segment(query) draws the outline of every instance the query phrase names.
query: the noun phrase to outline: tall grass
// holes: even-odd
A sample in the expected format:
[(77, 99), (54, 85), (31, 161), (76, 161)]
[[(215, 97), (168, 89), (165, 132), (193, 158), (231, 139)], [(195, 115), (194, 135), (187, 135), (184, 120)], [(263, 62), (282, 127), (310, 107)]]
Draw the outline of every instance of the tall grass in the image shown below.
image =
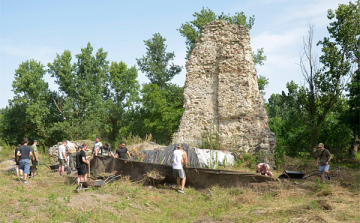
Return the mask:
[(0, 147), (2, 147), (1, 151), (0, 152), (0, 161), (6, 160), (10, 158), (14, 158), (14, 151), (15, 147), (13, 146), (11, 146), (3, 140), (1, 138), (0, 141)]

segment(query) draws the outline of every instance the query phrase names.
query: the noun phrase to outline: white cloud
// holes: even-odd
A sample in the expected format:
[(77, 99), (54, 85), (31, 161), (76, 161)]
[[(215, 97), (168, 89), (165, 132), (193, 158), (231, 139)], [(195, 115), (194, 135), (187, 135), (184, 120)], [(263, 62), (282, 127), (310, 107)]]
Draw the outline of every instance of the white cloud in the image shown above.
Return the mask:
[(328, 9), (336, 9), (339, 4), (344, 4), (348, 3), (348, 0), (318, 0), (316, 1), (310, 0), (306, 1), (302, 1), (304, 4), (293, 4), (286, 8), (285, 12), (280, 14), (273, 19), (274, 24), (277, 25), (296, 23), (300, 22), (301, 23), (307, 24), (307, 20), (310, 19), (316, 21), (316, 25), (319, 26), (328, 24), (327, 13)]
[(35, 45), (25, 44), (17, 45), (10, 43), (6, 43), (5, 41), (1, 41), (0, 48), (0, 52), (4, 54), (12, 57), (16, 57), (22, 60), (22, 61), (30, 59), (34, 59), (41, 62), (45, 65), (49, 62), (50, 62), (54, 59), (57, 52), (60, 52), (55, 49), (50, 47), (39, 45)]
[(284, 49), (292, 47), (297, 44), (301, 43), (302, 39), (302, 38), (305, 34), (306, 36), (307, 28), (296, 28), (280, 33), (274, 33), (267, 30), (252, 38), (252, 43), (253, 49), (257, 49), (263, 47), (267, 53), (273, 53), (277, 52), (284, 53)]

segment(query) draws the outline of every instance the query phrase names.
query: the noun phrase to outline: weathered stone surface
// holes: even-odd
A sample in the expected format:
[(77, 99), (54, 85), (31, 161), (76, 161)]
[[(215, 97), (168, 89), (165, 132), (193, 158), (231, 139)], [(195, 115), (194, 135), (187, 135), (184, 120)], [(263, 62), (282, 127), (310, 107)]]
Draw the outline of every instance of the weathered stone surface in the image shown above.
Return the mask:
[(267, 113), (264, 104), (262, 95), (258, 88), (257, 77), (250, 44), (249, 29), (243, 26), (233, 25), (223, 21), (215, 21), (205, 25), (202, 29), (201, 36), (194, 49), (186, 65), (187, 72), (184, 90), (184, 105), (185, 111), (183, 115), (179, 129), (173, 136), (173, 143), (186, 143), (196, 146), (201, 146), (203, 136), (210, 133), (219, 135), (221, 148), (250, 152), (257, 152), (269, 162), (273, 162), (273, 150), (276, 144), (275, 135), (269, 130)]

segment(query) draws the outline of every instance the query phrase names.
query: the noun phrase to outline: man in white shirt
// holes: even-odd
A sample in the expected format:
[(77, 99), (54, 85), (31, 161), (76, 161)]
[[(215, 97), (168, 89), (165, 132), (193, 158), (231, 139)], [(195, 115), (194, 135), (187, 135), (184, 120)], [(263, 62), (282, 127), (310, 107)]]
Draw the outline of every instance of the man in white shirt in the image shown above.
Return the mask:
[(187, 155), (186, 151), (183, 150), (182, 145), (183, 144), (178, 144), (177, 149), (174, 151), (171, 163), (172, 164), (173, 172), (174, 177), (177, 179), (177, 185), (179, 189), (178, 191), (181, 193), (185, 193), (184, 190), (185, 183), (186, 181), (186, 177), (185, 172), (183, 168), (183, 163), (186, 168), (187, 166)]
[(92, 152), (93, 155), (95, 155), (95, 153), (102, 145), (102, 144), (99, 139), (99, 137), (96, 137), (96, 142), (95, 140), (94, 146)]
[(59, 175), (62, 176), (64, 175), (64, 171), (65, 163), (67, 163), (67, 159), (66, 152), (67, 141), (63, 141), (63, 144), (59, 146), (58, 154), (59, 168)]

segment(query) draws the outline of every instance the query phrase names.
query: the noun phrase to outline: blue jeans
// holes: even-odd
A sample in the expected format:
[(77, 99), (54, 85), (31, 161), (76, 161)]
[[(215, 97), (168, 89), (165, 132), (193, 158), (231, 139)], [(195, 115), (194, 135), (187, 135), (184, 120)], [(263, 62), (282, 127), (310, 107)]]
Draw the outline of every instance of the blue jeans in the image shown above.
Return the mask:
[(20, 160), (19, 163), (19, 169), (22, 169), (24, 172), (24, 174), (30, 174), (30, 160), (28, 159), (22, 159), (24, 160)]

